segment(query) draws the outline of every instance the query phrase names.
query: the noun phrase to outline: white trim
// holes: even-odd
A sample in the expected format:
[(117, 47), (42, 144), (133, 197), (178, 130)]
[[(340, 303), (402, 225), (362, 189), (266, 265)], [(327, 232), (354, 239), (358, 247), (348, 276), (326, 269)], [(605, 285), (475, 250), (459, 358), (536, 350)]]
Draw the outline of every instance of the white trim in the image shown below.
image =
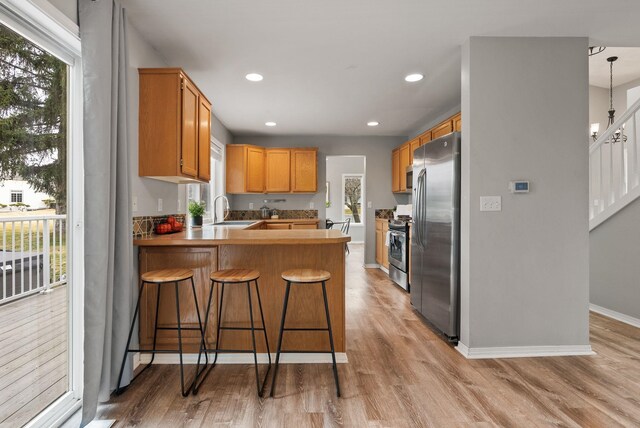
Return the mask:
[[(283, 352), (280, 357), (280, 363), (287, 364), (304, 364), (331, 363), (332, 361), (330, 353), (324, 353), (320, 354), (312, 353), (285, 353)], [(252, 353), (221, 353), (218, 357), (217, 364), (253, 364), (254, 361)], [(179, 364), (179, 354), (157, 354), (154, 360), (154, 364)], [(184, 364), (197, 364), (198, 354), (193, 353), (185, 354), (182, 355)], [(336, 352), (336, 363), (348, 363), (347, 354)], [(257, 353), (258, 364), (264, 364), (268, 363), (268, 358), (266, 353)], [(140, 354), (139, 360), (139, 364), (147, 364), (151, 359), (151, 354)], [(275, 363), (275, 353), (271, 353), (272, 363)], [(138, 366), (134, 364), (134, 369)]]
[(349, 241), (349, 243), (354, 244), (364, 244), (364, 241)]
[(27, 423), (23, 428), (50, 427), (54, 428), (60, 426), (70, 417), (81, 408), (81, 401), (73, 397), (73, 393), (67, 392), (57, 400), (48, 408), (53, 410), (51, 411), (44, 411)]
[(365, 173), (342, 173), (341, 190), (341, 221), (346, 221), (344, 210), (345, 202), (345, 177), (359, 177), (361, 182), (361, 210), (360, 215), (361, 223), (350, 222), (350, 227), (364, 227), (366, 218), (365, 209), (367, 204), (366, 200), (366, 196), (365, 189), (366, 191)]
[(595, 355), (590, 345), (535, 346), (496, 347), (470, 348), (463, 343), (459, 342), (455, 349), (467, 359), (486, 359), (509, 358), (536, 357), (567, 356), (572, 356)]
[(388, 268), (383, 267), (385, 266), (380, 266), (380, 270), (381, 270), (387, 274), (388, 276), (389, 272)]
[(374, 264), (364, 264), (364, 268), (369, 269), (376, 269), (381, 267), (382, 266), (376, 263), (372, 263)]
[(599, 314), (613, 319), (627, 324), (635, 327), (640, 328), (640, 319), (609, 309), (590, 303), (589, 310)]

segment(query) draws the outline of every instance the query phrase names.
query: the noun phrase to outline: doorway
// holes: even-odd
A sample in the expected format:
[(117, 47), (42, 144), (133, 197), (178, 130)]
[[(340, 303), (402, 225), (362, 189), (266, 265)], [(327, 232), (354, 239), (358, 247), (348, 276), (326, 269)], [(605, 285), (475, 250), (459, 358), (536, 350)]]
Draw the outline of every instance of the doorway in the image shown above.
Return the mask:
[[(366, 192), (366, 157), (359, 155), (345, 155), (341, 156), (326, 156), (326, 186), (325, 209), (325, 218), (335, 223), (334, 229), (339, 226), (347, 227), (344, 223), (348, 223), (347, 233), (351, 238), (349, 245), (364, 245), (366, 233)], [(364, 263), (364, 251), (359, 251), (352, 254), (358, 258), (362, 258), (361, 262)]]

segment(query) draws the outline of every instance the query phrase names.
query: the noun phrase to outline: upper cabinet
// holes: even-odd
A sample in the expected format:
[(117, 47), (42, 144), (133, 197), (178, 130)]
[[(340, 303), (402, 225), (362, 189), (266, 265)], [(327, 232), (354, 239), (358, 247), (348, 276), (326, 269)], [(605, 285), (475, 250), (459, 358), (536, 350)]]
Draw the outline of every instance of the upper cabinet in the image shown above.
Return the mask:
[(139, 69), (139, 176), (143, 176), (176, 183), (205, 182), (210, 180), (210, 144), (211, 122), (211, 104), (184, 72), (178, 68), (163, 68), (159, 69)]
[(297, 193), (313, 193), (317, 192), (317, 148), (295, 148), (291, 150), (291, 160), (290, 169), (292, 186), (291, 191)]
[(233, 194), (244, 193), (315, 193), (317, 189), (317, 148), (266, 148), (249, 145), (226, 145), (226, 191)]
[(291, 162), (291, 151), (288, 149), (271, 149), (267, 148), (265, 151), (265, 165), (266, 177), (265, 175), (266, 189), (266, 193), (281, 192), (289, 192), (291, 189), (291, 175), (289, 171), (289, 166)]
[(435, 139), (455, 131), (461, 131), (461, 114), (459, 113), (442, 122), (411, 140), (406, 142), (392, 151), (392, 192), (407, 192), (406, 183), (406, 167), (413, 164), (413, 156), (415, 149)]

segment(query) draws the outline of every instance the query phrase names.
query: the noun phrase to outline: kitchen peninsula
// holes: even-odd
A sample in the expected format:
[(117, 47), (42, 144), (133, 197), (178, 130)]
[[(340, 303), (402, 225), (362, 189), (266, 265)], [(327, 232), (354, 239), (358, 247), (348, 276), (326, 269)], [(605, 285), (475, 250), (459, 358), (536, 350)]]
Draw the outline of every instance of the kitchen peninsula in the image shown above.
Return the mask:
[[(286, 283), (280, 278), (283, 271), (295, 268), (310, 268), (330, 271), (332, 278), (326, 283), (336, 352), (345, 353), (345, 243), (351, 239), (338, 230), (312, 229), (266, 230), (267, 221), (250, 222), (227, 222), (223, 225), (211, 225), (170, 235), (156, 235), (135, 239), (133, 244), (139, 247), (139, 274), (156, 269), (183, 267), (193, 269), (200, 313), (204, 317), (209, 291), (209, 276), (211, 271), (230, 268), (248, 268), (260, 271), (261, 275), (258, 281), (271, 352), (275, 352)], [(305, 285), (304, 293), (292, 288), (287, 317), (287, 327), (325, 327), (324, 308), (317, 302), (322, 302), (322, 291), (319, 285)], [(225, 326), (245, 327), (249, 326), (249, 309), (244, 285), (226, 287), (223, 302)], [(156, 287), (148, 287), (143, 291), (140, 310), (140, 346), (150, 350), (153, 340), (153, 324), (155, 316)], [(284, 336), (283, 349), (329, 350), (327, 332), (300, 332), (293, 331)], [(175, 295), (172, 287), (164, 287), (157, 321), (160, 327), (176, 327)], [(180, 288), (181, 323), (185, 327), (197, 327), (197, 318), (190, 285)], [(221, 347), (228, 349), (251, 349), (250, 332), (235, 331), (231, 334), (222, 334)], [(207, 343), (214, 344), (217, 319), (218, 296), (214, 293), (207, 328)], [(170, 330), (159, 330), (157, 339), (158, 349), (177, 348), (177, 332)], [(183, 331), (183, 343), (186, 352), (197, 353), (199, 344), (196, 331)], [(266, 352), (263, 341), (258, 341), (258, 352)], [(254, 319), (259, 320), (258, 306), (254, 304)], [(252, 286), (253, 300), (257, 302), (255, 292)]]

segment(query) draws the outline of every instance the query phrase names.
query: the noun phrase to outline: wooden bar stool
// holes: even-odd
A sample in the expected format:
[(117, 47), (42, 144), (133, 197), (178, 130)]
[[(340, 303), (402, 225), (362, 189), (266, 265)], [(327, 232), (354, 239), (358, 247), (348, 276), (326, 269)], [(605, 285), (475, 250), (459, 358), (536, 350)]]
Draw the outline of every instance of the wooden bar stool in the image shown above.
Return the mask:
[[(278, 342), (272, 385), (270, 394), (273, 398), (274, 393), (281, 349), (284, 331), (328, 331), (330, 346), (330, 351), (308, 351), (300, 350), (283, 352), (295, 352), (300, 353), (304, 352), (315, 353), (331, 353), (333, 364), (333, 373), (336, 386), (337, 396), (341, 397), (339, 382), (330, 317), (326, 288), (326, 281), (331, 278), (330, 273), (324, 270), (308, 269), (294, 269), (283, 272), (281, 276), (286, 282), (286, 288)], [(298, 284), (312, 284), (321, 283), (322, 287), (327, 328), (285, 328), (285, 323), (289, 298), (291, 283)]]
[[(150, 271), (142, 274), (139, 295), (129, 333), (115, 392), (118, 396), (128, 385), (121, 389), (120, 385), (128, 353), (134, 352), (147, 353), (152, 353), (151, 361), (132, 379), (130, 383), (148, 368), (152, 365), (156, 353), (179, 353), (180, 367), (181, 391), (183, 396), (186, 397), (194, 385), (200, 373), (198, 366), (193, 380), (187, 389), (185, 389), (184, 378), (183, 356), (182, 343), (182, 330), (196, 330), (200, 332), (202, 344), (204, 340), (204, 330), (200, 314), (193, 276), (194, 272), (190, 269), (176, 268), (178, 269), (165, 269)], [(141, 298), (144, 288), (148, 284), (157, 284), (156, 310), (155, 315), (153, 345), (152, 350), (131, 349), (130, 344), (136, 321), (139, 311)], [(175, 288), (176, 311), (177, 327), (158, 327), (158, 318), (160, 303), (161, 287), (166, 284), (173, 284)], [(190, 281), (198, 320), (198, 327), (182, 327), (180, 317), (179, 284), (185, 281)], [(178, 350), (157, 350), (156, 347), (158, 330), (176, 330), (178, 333)], [(202, 370), (204, 371), (208, 363), (208, 357), (205, 361), (205, 365)]]
[[(212, 272), (210, 276), (210, 290), (206, 312), (204, 329), (205, 333), (209, 316), (212, 298), (215, 289), (217, 284), (221, 284), (220, 296), (220, 300), (218, 308), (217, 326), (215, 348), (207, 348), (203, 342), (200, 350), (200, 354), (198, 358), (198, 366), (200, 362), (200, 356), (204, 351), (206, 359), (207, 352), (214, 352), (215, 355), (210, 367), (198, 383), (192, 388), (195, 395), (208, 374), (215, 365), (218, 357), (218, 353), (253, 353), (258, 396), (262, 398), (264, 388), (271, 366), (271, 358), (269, 346), (258, 284), (259, 272), (255, 270), (245, 269), (227, 269)], [(223, 318), (222, 315), (225, 286), (229, 284), (246, 284), (249, 309), (250, 327), (222, 327)], [(220, 334), (221, 330), (251, 331), (252, 337), (252, 350), (241, 350), (221, 349), (220, 344)], [(268, 358), (268, 367), (261, 385), (258, 368), (255, 331), (263, 331)], [(254, 283), (257, 296), (262, 327), (258, 328), (254, 326), (253, 310), (253, 306), (251, 294), (251, 283)]]

